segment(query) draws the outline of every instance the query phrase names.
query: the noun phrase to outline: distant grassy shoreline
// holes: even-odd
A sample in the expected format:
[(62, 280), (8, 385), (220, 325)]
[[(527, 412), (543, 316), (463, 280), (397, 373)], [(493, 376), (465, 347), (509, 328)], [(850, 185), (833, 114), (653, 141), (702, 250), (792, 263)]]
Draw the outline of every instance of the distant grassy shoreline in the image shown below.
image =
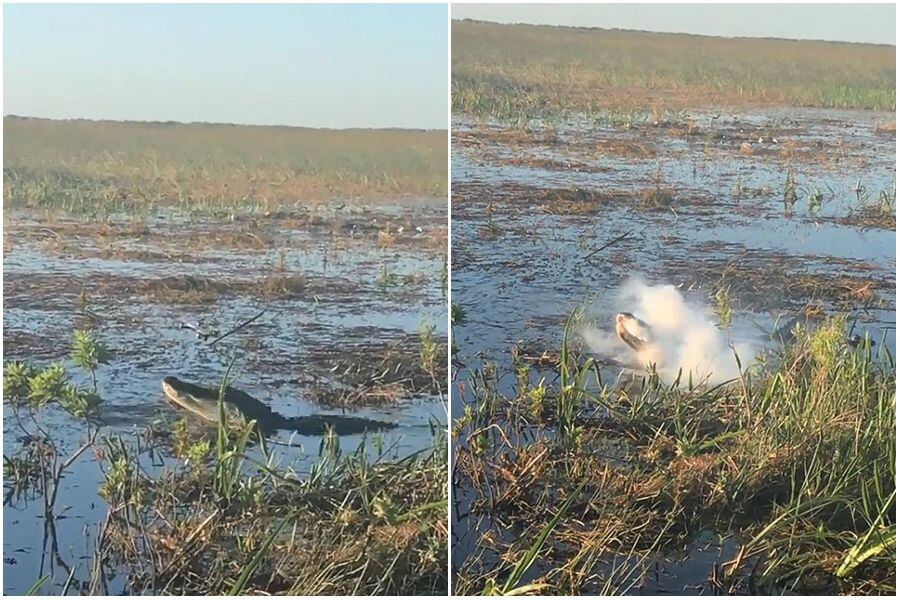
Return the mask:
[(887, 110), (895, 110), (895, 46), (773, 39), (723, 38), (693, 35), (516, 24), (510, 25), (465, 20), (452, 22), (452, 102), (454, 114), (519, 120), (578, 112), (591, 114), (605, 111), (777, 106)]
[(338, 200), (371, 202), (408, 197), (444, 197), (447, 189), (447, 156), (446, 131), (390, 129), (318, 129), (282, 126), (263, 126), (201, 123), (59, 120), (5, 116), (4, 121), (4, 207), (13, 208), (141, 212), (159, 207), (178, 206), (192, 209), (256, 207), (274, 209)]
[(302, 132), (401, 132), (446, 133), (446, 129), (422, 128), (387, 127), (318, 127), (298, 125), (276, 124), (244, 123), (217, 121), (140, 120), (120, 119), (68, 118), (55, 118), (32, 115), (24, 115), (8, 113), (3, 116), (4, 119), (13, 119), (25, 121), (36, 121), (66, 123), (98, 124), (117, 124), (137, 126), (155, 126), (220, 127), (275, 129), (280, 130)]

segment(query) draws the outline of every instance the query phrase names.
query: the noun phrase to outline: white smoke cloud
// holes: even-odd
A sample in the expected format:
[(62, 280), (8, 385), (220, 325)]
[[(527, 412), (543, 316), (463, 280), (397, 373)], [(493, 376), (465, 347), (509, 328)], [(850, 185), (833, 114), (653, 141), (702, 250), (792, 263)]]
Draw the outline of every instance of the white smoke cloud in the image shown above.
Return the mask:
[[(674, 382), (681, 370), (681, 383), (686, 385), (692, 377), (694, 384), (704, 381), (712, 386), (740, 376), (740, 372), (734, 355), (739, 356), (741, 367), (745, 369), (752, 363), (760, 344), (752, 341), (733, 341), (726, 332), (718, 328), (710, 315), (708, 307), (688, 302), (677, 288), (671, 285), (649, 285), (639, 279), (630, 279), (620, 291), (614, 306), (606, 307), (606, 314), (611, 311), (608, 328), (584, 327), (581, 332), (583, 339), (595, 354), (612, 358), (620, 362), (645, 368), (654, 364), (663, 381)], [(614, 334), (614, 319), (617, 312), (630, 312), (649, 325), (652, 337), (637, 353), (626, 345)]]

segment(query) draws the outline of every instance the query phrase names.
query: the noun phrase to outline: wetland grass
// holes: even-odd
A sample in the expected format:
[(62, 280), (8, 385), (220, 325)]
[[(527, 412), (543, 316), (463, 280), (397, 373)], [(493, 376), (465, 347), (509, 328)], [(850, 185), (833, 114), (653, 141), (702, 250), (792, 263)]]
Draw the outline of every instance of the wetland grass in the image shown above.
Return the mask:
[(436, 326), (423, 320), (419, 327), (420, 349), (420, 359), (421, 369), (428, 374), (436, 381), (437, 375), (440, 371), (440, 365), (439, 360), (441, 355), (440, 346), (436, 332)]
[(161, 209), (178, 209), (188, 214), (200, 213), (227, 216), (237, 212), (268, 213), (285, 208), (306, 207), (338, 198), (372, 200), (409, 196), (436, 197), (446, 195), (446, 133), (441, 131), (395, 130), (332, 130), (285, 127), (244, 126), (224, 124), (91, 121), (80, 120), (58, 121), (4, 116), (4, 205), (9, 208), (26, 208), (82, 214), (124, 213), (133, 216), (147, 215)]
[[(652, 564), (674, 560), (711, 532), (732, 541), (718, 568), (690, 575), (688, 583), (725, 593), (893, 593), (895, 573), (895, 371), (892, 355), (865, 344), (855, 348), (846, 345), (847, 321), (835, 316), (815, 330), (801, 331), (797, 341), (749, 368), (740, 379), (713, 388), (684, 382), (663, 383), (655, 373), (626, 387), (605, 385), (591, 358), (580, 355), (565, 335), (558, 381), (534, 384), (526, 369), (515, 394), (503, 396), (496, 387), (500, 377), (486, 365), (470, 383), (474, 402), (453, 426), (460, 448), (454, 471), (455, 484), (473, 491), (472, 516), (487, 528), (473, 554), (461, 563), (458, 594), (495, 588), (530, 551), (520, 540), (541, 540), (531, 575), (515, 584), (537, 586), (544, 593), (602, 593), (653, 590)], [(541, 535), (562, 499), (581, 489), (545, 540)]]
[(457, 303), (453, 302), (450, 307), (451, 319), (451, 325), (463, 325), (466, 321), (466, 317), (467, 313), (464, 307)]
[(498, 118), (524, 128), (534, 119), (554, 119), (565, 113), (583, 113), (606, 124), (626, 127), (639, 122), (659, 124), (680, 119), (679, 112), (686, 107), (787, 106), (891, 110), (895, 108), (895, 50), (893, 46), (770, 39), (734, 39), (691, 35), (565, 27), (498, 24), (465, 20), (452, 22), (452, 105), (454, 114)]
[(676, 196), (674, 190), (670, 188), (664, 188), (658, 182), (653, 187), (645, 189), (640, 193), (639, 200), (639, 207), (650, 210), (661, 210), (670, 207), (675, 201)]
[(854, 189), (856, 196), (856, 202), (845, 216), (838, 218), (839, 223), (868, 228), (896, 229), (896, 184), (892, 191), (882, 190), (875, 196), (859, 179)]
[(723, 329), (729, 329), (732, 323), (734, 314), (732, 308), (732, 303), (730, 289), (729, 285), (720, 285), (712, 296), (714, 303), (714, 312), (719, 322), (719, 326)]
[[(198, 459), (197, 451), (184, 457), (185, 465), (153, 474), (140, 469), (140, 457), (132, 453), (127, 459), (135, 476), (131, 488), (118, 487), (111, 499), (115, 514), (110, 526), (109, 547), (127, 568), (132, 589), (146, 593), (203, 595), (229, 592), (303, 595), (366, 594), (445, 594), (446, 500), (446, 450), (437, 426), (433, 448), (395, 460), (387, 460), (390, 448), (382, 448), (380, 439), (365, 440), (353, 451), (344, 455), (337, 436), (326, 433), (319, 447), (319, 459), (305, 475), (279, 465), (270, 457), (266, 464), (249, 457), (241, 447), (249, 441), (245, 433), (227, 440), (218, 452)], [(241, 470), (211, 468), (228, 458), (242, 462)], [(367, 443), (381, 452), (374, 462), (366, 453)], [(181, 447), (196, 448), (197, 441)]]

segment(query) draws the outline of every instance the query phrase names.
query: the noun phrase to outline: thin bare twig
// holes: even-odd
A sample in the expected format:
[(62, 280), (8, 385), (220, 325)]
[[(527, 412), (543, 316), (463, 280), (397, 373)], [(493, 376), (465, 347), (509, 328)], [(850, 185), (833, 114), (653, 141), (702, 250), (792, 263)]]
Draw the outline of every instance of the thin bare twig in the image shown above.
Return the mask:
[(627, 232), (609, 241), (600, 247), (583, 257), (583, 260), (588, 260), (595, 255), (605, 249), (623, 240), (629, 236), (632, 232)]
[(210, 341), (210, 346), (213, 346), (220, 341), (226, 337), (238, 331), (258, 319), (266, 313), (268, 309), (264, 309), (251, 318), (243, 322), (217, 338), (211, 342)]

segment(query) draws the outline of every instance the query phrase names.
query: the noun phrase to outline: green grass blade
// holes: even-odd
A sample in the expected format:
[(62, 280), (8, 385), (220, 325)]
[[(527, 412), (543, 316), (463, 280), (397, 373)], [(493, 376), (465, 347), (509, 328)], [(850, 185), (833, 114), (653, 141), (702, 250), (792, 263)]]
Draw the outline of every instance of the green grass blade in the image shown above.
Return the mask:
[(286, 518), (280, 521), (272, 532), (266, 539), (257, 551), (250, 562), (243, 569), (238, 579), (229, 591), (227, 595), (233, 596), (242, 595), (243, 592), (250, 577), (262, 561), (269, 547), (273, 542), (285, 524), (287, 520)]
[(836, 577), (844, 578), (848, 576), (856, 569), (869, 559), (886, 552), (893, 551), (896, 547), (896, 524), (879, 528), (879, 524), (889, 508), (894, 506), (896, 495), (894, 490), (882, 508), (879, 515), (866, 534), (851, 547), (842, 563), (835, 572)]
[(32, 584), (32, 586), (26, 591), (25, 596), (32, 596), (37, 595), (41, 588), (50, 578), (50, 574), (48, 573), (42, 576)]
[(520, 559), (501, 590), (504, 595), (511, 593), (518, 585), (521, 578), (534, 562), (538, 554), (552, 531), (567, 511), (576, 497), (578, 496), (584, 487), (585, 483), (583, 480), (574, 491), (569, 496), (556, 514), (545, 526), (535, 542), (530, 548), (526, 555)]

